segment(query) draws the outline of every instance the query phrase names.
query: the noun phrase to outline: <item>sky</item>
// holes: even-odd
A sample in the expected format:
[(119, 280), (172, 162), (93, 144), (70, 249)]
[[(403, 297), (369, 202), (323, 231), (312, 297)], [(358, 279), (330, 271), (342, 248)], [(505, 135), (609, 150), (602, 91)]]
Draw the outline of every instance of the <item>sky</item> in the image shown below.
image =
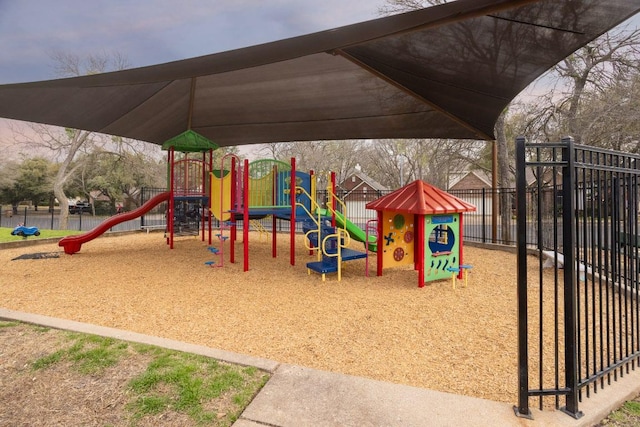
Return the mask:
[(0, 0), (0, 84), (53, 79), (61, 76), (56, 75), (52, 54), (56, 52), (75, 55), (82, 58), (92, 54), (119, 54), (125, 57), (132, 68), (200, 56), (324, 30), (380, 17), (378, 10), (385, 0), (134, 0)]
[[(230, 50), (339, 27), (380, 17), (379, 8), (385, 5), (386, 0), (56, 0), (0, 0), (0, 85), (57, 78), (53, 53), (59, 53), (85, 58), (90, 55), (122, 55), (132, 68), (157, 64)], [(0, 118), (0, 149), (5, 148), (14, 135), (8, 127), (9, 120)], [(640, 17), (636, 17), (636, 26)]]
[[(85, 58), (91, 55), (122, 55), (132, 68), (152, 65), (235, 49), (339, 27), (380, 17), (379, 10), (386, 0), (57, 0), (0, 0), (0, 85), (59, 78), (52, 57), (55, 52)], [(22, 149), (13, 146), (13, 132), (10, 128), (21, 123), (0, 118), (0, 142), (5, 158), (16, 158)]]

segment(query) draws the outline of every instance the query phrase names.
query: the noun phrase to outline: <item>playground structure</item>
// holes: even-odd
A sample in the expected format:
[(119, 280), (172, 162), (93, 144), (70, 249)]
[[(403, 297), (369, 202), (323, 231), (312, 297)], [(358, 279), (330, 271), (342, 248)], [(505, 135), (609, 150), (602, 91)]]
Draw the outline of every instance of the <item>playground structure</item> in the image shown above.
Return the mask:
[[(377, 235), (370, 236), (347, 218), (347, 205), (336, 196), (336, 174), (332, 172), (327, 191), (327, 196), (326, 208), (321, 208), (316, 202), (313, 220), (305, 223), (303, 230), (308, 243), (307, 247), (311, 252), (316, 251), (317, 255), (317, 261), (307, 263), (307, 270), (309, 275), (313, 271), (322, 275), (323, 282), (327, 273), (337, 273), (338, 281), (342, 280), (342, 263), (363, 258), (367, 260), (364, 274), (368, 274), (368, 262), (369, 250), (375, 251), (377, 246)], [(354, 250), (349, 247), (351, 239), (361, 242), (365, 245), (365, 252)]]
[[(201, 234), (204, 241), (206, 218), (203, 214), (204, 208), (209, 205), (209, 199), (207, 195), (208, 172), (211, 168), (213, 150), (218, 149), (217, 145), (193, 131), (188, 130), (165, 142), (162, 148), (168, 151), (167, 162), (168, 171), (169, 191), (158, 194), (132, 211), (118, 214), (108, 218), (93, 229), (83, 234), (65, 237), (58, 242), (59, 246), (63, 247), (66, 254), (73, 254), (79, 252), (83, 244), (98, 237), (117, 224), (134, 219), (143, 215), (162, 203), (167, 201), (166, 219), (167, 217), (166, 230), (167, 244), (173, 249), (175, 235)], [(188, 153), (201, 153), (201, 159), (193, 159)], [(176, 151), (185, 154), (181, 159), (176, 159)], [(209, 233), (211, 233), (211, 226), (209, 220)]]
[(157, 205), (163, 202), (170, 200), (171, 196), (171, 192), (163, 192), (149, 200), (137, 209), (110, 217), (88, 232), (78, 235), (66, 236), (58, 242), (58, 245), (64, 249), (65, 253), (71, 255), (80, 251), (82, 244), (90, 241), (98, 237), (115, 225), (125, 221), (131, 220), (145, 214)]
[[(192, 235), (201, 235), (201, 241), (205, 241), (206, 233), (208, 229), (208, 240), (211, 244), (211, 235), (212, 229), (208, 211), (210, 204), (208, 195), (209, 173), (212, 169), (213, 163), (213, 151), (217, 149), (217, 145), (193, 131), (189, 130), (163, 143), (162, 148), (168, 151), (167, 161), (168, 173), (168, 185), (171, 196), (168, 201), (166, 234), (169, 247), (173, 250), (175, 236)], [(200, 153), (201, 157), (197, 158), (192, 157), (189, 153)], [(183, 154), (182, 158), (176, 159), (176, 151)]]
[[(307, 173), (296, 171), (295, 158), (289, 163), (273, 160), (241, 161), (237, 156), (230, 154), (223, 156), (219, 170), (213, 168), (213, 151), (218, 148), (215, 144), (195, 132), (189, 130), (165, 142), (162, 148), (168, 151), (167, 160), (168, 191), (157, 195), (134, 210), (108, 218), (88, 233), (62, 238), (58, 243), (68, 255), (80, 251), (82, 244), (98, 237), (115, 225), (144, 215), (163, 202), (167, 201), (165, 235), (168, 246), (173, 249), (176, 236), (198, 236), (209, 244), (208, 250), (218, 259), (205, 263), (218, 268), (224, 264), (225, 242), (230, 242), (230, 262), (235, 263), (238, 224), (242, 223), (244, 272), (249, 270), (249, 229), (252, 224), (265, 237), (269, 231), (255, 220), (271, 216), (272, 257), (277, 257), (277, 220), (290, 221), (290, 264), (295, 265), (295, 245), (296, 223), (301, 222), (309, 240), (310, 254), (318, 253), (318, 262), (309, 264), (308, 268), (322, 273), (337, 272), (340, 279), (341, 262), (367, 257), (366, 253), (346, 249), (351, 237), (365, 242), (364, 232), (348, 220), (344, 214), (346, 208), (332, 192), (328, 205), (324, 209), (316, 200), (316, 177), (313, 172)], [(213, 218), (219, 221), (219, 229), (213, 234)], [(343, 214), (335, 208), (338, 202), (343, 206)], [(332, 186), (335, 191), (335, 174), (332, 174)], [(219, 247), (212, 246), (215, 235)], [(331, 226), (326, 225), (330, 218)]]
[[(165, 237), (170, 249), (174, 249), (174, 237), (187, 235), (198, 236), (209, 245), (208, 250), (217, 258), (204, 263), (213, 267), (223, 267), (226, 250), (224, 244), (229, 243), (229, 262), (236, 263), (238, 223), (242, 223), (243, 271), (249, 271), (249, 230), (252, 225), (264, 236), (269, 234), (267, 228), (255, 220), (271, 217), (271, 235), (272, 258), (277, 256), (277, 220), (290, 222), (290, 265), (296, 265), (296, 224), (302, 223), (306, 247), (317, 259), (306, 263), (307, 271), (321, 274), (323, 282), (329, 273), (337, 273), (337, 280), (341, 280), (343, 263), (366, 258), (365, 274), (368, 275), (369, 252), (377, 252), (377, 274), (381, 275), (384, 268), (412, 264), (419, 273), (419, 287), (428, 281), (445, 279), (456, 275), (467, 283), (467, 274), (471, 266), (463, 264), (462, 231), (462, 213), (476, 210), (474, 206), (421, 181), (417, 181), (368, 204), (366, 208), (378, 211), (378, 221), (368, 223), (365, 231), (348, 219), (346, 204), (336, 196), (336, 176), (331, 172), (326, 200), (321, 203), (316, 198), (317, 177), (312, 170), (308, 173), (297, 171), (295, 157), (288, 163), (276, 160), (241, 161), (236, 155), (228, 154), (221, 158), (219, 170), (212, 167), (214, 144), (192, 131), (188, 131), (166, 142), (169, 191), (157, 195), (133, 211), (111, 217), (87, 233), (66, 237), (59, 242), (67, 254), (77, 253), (83, 244), (99, 236), (116, 224), (139, 217), (161, 203), (167, 202)], [(352, 239), (363, 243), (363, 252), (349, 247)], [(218, 231), (213, 232), (214, 217), (218, 223)], [(199, 158), (189, 154), (199, 152)], [(213, 246), (214, 235), (218, 245)]]
[[(225, 242), (229, 240), (229, 261), (235, 264), (238, 223), (242, 222), (243, 242), (243, 270), (249, 271), (249, 231), (251, 224), (256, 224), (256, 220), (271, 216), (272, 220), (271, 230), (272, 248), (272, 257), (277, 257), (277, 219), (291, 221), (291, 250), (290, 259), (291, 265), (295, 265), (295, 222), (305, 220), (305, 212), (298, 204), (295, 191), (291, 191), (291, 182), (297, 183), (306, 188), (310, 188), (309, 174), (295, 172), (295, 159), (289, 164), (275, 160), (241, 161), (236, 155), (228, 154), (221, 159), (220, 169), (210, 172), (210, 195), (211, 205), (209, 211), (213, 217), (219, 221), (219, 231), (216, 235), (220, 243), (215, 254), (220, 256), (219, 266), (223, 264)], [(259, 231), (266, 234), (266, 229), (260, 225)]]
[[(301, 222), (306, 239), (305, 244), (311, 254), (317, 254), (317, 261), (307, 263), (308, 270), (321, 273), (324, 281), (326, 273), (337, 273), (340, 281), (342, 263), (366, 257), (368, 253), (346, 249), (351, 238), (365, 242), (365, 233), (337, 210), (336, 205), (341, 204), (344, 213), (347, 207), (335, 196), (335, 174), (330, 175), (333, 191), (329, 191), (330, 196), (326, 207), (322, 207), (316, 198), (316, 176), (312, 170), (308, 173), (297, 171), (294, 157), (289, 163), (273, 160), (242, 161), (232, 154), (222, 158), (220, 170), (211, 172), (210, 212), (220, 223), (220, 232), (216, 235), (221, 243), (212, 253), (220, 256), (219, 266), (223, 264), (225, 242), (229, 240), (229, 260), (234, 263), (237, 238), (237, 223), (242, 222), (244, 272), (249, 270), (249, 230), (251, 223), (256, 224), (255, 220), (271, 216), (272, 257), (276, 258), (277, 220), (290, 221), (290, 264), (295, 266), (295, 245), (296, 223)], [(262, 225), (258, 229), (263, 236), (269, 232)]]
[(468, 269), (472, 267), (463, 263), (463, 213), (475, 211), (476, 207), (460, 199), (421, 180), (417, 180), (401, 188), (368, 204), (366, 208), (378, 211), (377, 234), (381, 236), (377, 254), (377, 275), (381, 276), (384, 268), (413, 264), (418, 273), (418, 286), (423, 287), (425, 282), (446, 279), (456, 272), (459, 280), (464, 278), (466, 285)]

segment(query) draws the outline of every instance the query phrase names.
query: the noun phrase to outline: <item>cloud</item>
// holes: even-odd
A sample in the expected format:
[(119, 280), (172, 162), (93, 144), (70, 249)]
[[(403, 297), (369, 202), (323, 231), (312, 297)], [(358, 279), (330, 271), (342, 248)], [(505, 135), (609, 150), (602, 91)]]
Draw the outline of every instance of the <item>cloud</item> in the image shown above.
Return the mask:
[(22, 2), (0, 1), (0, 80), (0, 84), (14, 82), (54, 78), (50, 56), (54, 51), (83, 56), (98, 52), (117, 52), (127, 57), (133, 66), (149, 65), (229, 50), (323, 30), (375, 18), (378, 7), (372, 0), (207, 0), (139, 0), (134, 2), (127, 0), (64, 0), (57, 2), (46, 0), (33, 0)]

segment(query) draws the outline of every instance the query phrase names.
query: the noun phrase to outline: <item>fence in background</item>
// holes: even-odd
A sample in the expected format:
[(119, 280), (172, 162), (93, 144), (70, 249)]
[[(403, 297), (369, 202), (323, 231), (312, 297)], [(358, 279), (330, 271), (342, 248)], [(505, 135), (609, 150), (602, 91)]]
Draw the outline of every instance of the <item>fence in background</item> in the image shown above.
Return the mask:
[[(56, 230), (60, 229), (59, 222), (59, 210), (57, 207), (50, 212), (46, 207), (41, 207), (36, 211), (32, 206), (19, 206), (16, 214), (8, 207), (5, 204), (0, 211), (0, 227), (4, 227), (13, 228), (21, 224), (28, 226), (35, 226), (41, 229)], [(72, 230), (87, 231), (92, 229), (110, 216), (108, 215), (94, 215), (84, 212), (76, 214), (70, 214), (68, 220), (68, 229)], [(121, 223), (113, 227), (110, 231), (127, 231), (140, 229), (140, 217), (138, 219)]]
[[(449, 191), (455, 196), (475, 205), (477, 212), (465, 214), (464, 233), (466, 241), (485, 243), (495, 243), (516, 246), (516, 228), (515, 213), (512, 208), (515, 202), (515, 189), (504, 189), (493, 192), (490, 188), (480, 190), (465, 190)], [(0, 227), (14, 227), (21, 223), (27, 226), (36, 226), (42, 229), (59, 229), (59, 212), (57, 207), (51, 212), (42, 207), (37, 211), (32, 207), (20, 206), (15, 214), (6, 204), (0, 211)], [(354, 223), (364, 229), (367, 220), (376, 219), (376, 212), (365, 208), (366, 203), (388, 194), (392, 191), (355, 191), (350, 192), (346, 201), (348, 218)], [(141, 217), (113, 226), (112, 231), (128, 231), (149, 228), (160, 228), (165, 223), (166, 203), (163, 203)], [(69, 230), (89, 231), (110, 216), (98, 215), (94, 216), (89, 213), (69, 214)], [(495, 236), (493, 232), (492, 214), (493, 196), (498, 198), (499, 207), (504, 203), (509, 203), (508, 212), (514, 212), (506, 217), (498, 216)], [(167, 189), (163, 188), (142, 188), (140, 195), (139, 205)], [(279, 221), (277, 225), (279, 231), (289, 231), (290, 225), (285, 221)], [(530, 230), (529, 242), (535, 245), (538, 235), (534, 230)], [(327, 192), (323, 190), (317, 193), (318, 201), (327, 200)], [(269, 218), (261, 222), (264, 227), (271, 229), (273, 223)], [(297, 228), (301, 229), (301, 224), (296, 224)], [(535, 189), (528, 190), (533, 193)]]
[[(514, 206), (515, 208), (515, 188), (494, 191), (490, 189), (468, 190), (453, 190), (448, 193), (476, 206), (478, 211), (464, 214), (464, 240), (482, 243), (494, 243), (515, 246), (516, 242), (516, 224)], [(393, 191), (362, 191), (354, 190), (349, 192), (347, 198), (344, 200), (348, 210), (347, 215), (352, 222), (364, 229), (367, 220), (376, 219), (376, 212), (366, 209), (366, 203), (388, 194)], [(508, 203), (506, 218), (498, 215), (495, 236), (493, 230), (492, 208), (494, 195), (498, 200), (498, 212), (501, 212), (502, 203)], [(327, 197), (326, 191), (318, 191), (318, 201), (324, 201)], [(343, 197), (338, 191), (338, 196)]]

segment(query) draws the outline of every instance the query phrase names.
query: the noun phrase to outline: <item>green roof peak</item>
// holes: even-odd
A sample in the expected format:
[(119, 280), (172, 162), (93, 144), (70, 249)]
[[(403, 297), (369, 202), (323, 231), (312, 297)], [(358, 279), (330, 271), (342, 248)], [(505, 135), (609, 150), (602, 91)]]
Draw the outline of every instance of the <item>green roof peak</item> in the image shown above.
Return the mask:
[(207, 151), (210, 149), (215, 150), (219, 148), (217, 144), (196, 132), (191, 130), (188, 130), (164, 142), (162, 146), (162, 150), (167, 150), (172, 147), (177, 151), (182, 152), (200, 152)]

